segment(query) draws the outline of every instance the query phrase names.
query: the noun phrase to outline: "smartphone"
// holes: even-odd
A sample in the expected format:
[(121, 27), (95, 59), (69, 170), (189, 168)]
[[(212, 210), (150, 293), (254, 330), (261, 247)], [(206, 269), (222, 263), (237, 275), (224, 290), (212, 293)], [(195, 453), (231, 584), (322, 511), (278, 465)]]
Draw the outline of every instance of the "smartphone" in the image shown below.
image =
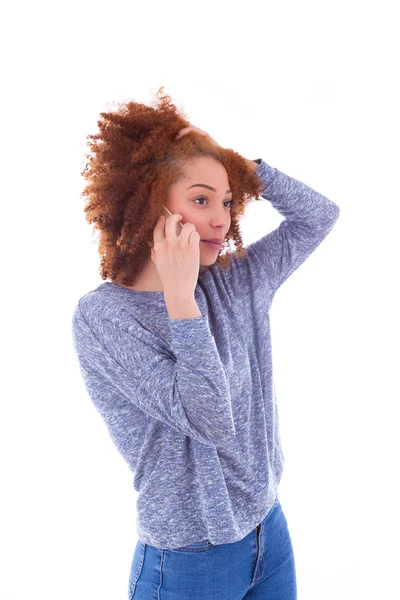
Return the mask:
[[(162, 208), (162, 214), (167, 218), (173, 214), (163, 203)], [(176, 225), (176, 235), (178, 236), (180, 233), (183, 227), (183, 225), (181, 221), (178, 221)], [(149, 246), (152, 247), (153, 247), (152, 243), (149, 242)]]

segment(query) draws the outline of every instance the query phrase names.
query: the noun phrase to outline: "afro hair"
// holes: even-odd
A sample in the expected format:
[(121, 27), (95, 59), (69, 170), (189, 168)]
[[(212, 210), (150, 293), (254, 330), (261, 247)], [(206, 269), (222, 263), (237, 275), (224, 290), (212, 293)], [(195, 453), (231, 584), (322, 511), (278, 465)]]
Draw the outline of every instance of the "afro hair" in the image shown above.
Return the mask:
[[(162, 85), (157, 93), (157, 100), (149, 105), (131, 101), (117, 104), (117, 110), (101, 113), (98, 122), (98, 133), (86, 136), (91, 153), (84, 156), (87, 160), (81, 174), (87, 183), (81, 195), (85, 200), (84, 212), (86, 221), (94, 226), (93, 233), (98, 235), (98, 252), (101, 259), (99, 273), (103, 280), (120, 278), (124, 285), (132, 286), (150, 255), (150, 243), (153, 238), (153, 231), (166, 199), (169, 187), (185, 177), (185, 162), (201, 156), (210, 156), (222, 163), (227, 172), (234, 202), (231, 208), (231, 225), (215, 264), (229, 269), (233, 252), (242, 259), (247, 256), (240, 233), (239, 222), (250, 199), (257, 199), (263, 191), (262, 182), (248, 161), (235, 151), (213, 144), (209, 137), (191, 131), (176, 141), (175, 137), (182, 128), (190, 126), (187, 115), (173, 104), (170, 96), (164, 94)], [(233, 239), (234, 249), (228, 250), (228, 241)]]

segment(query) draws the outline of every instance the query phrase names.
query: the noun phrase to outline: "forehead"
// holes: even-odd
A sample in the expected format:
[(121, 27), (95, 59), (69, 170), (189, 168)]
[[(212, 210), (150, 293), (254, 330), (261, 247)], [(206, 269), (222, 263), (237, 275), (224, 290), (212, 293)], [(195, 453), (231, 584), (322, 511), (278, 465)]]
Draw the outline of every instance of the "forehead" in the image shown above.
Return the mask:
[(211, 157), (199, 157), (197, 158), (186, 161), (184, 165), (186, 175), (185, 182), (200, 183), (206, 183), (215, 187), (226, 186), (226, 190), (229, 186), (229, 181), (227, 172), (222, 163)]

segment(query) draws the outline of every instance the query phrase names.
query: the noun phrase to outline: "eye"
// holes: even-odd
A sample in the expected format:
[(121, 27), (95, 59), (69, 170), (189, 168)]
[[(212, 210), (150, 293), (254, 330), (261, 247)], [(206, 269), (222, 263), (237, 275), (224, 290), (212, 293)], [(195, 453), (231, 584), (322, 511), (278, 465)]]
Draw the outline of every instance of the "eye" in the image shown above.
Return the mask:
[[(232, 200), (225, 201), (224, 204), (229, 203), (228, 209), (229, 208), (230, 208), (234, 202), (233, 198)], [(194, 200), (195, 203), (197, 200), (201, 200), (203, 199), (207, 200), (208, 199), (204, 196), (202, 196), (195, 199)], [(202, 206), (204, 206), (204, 204), (199, 204)]]

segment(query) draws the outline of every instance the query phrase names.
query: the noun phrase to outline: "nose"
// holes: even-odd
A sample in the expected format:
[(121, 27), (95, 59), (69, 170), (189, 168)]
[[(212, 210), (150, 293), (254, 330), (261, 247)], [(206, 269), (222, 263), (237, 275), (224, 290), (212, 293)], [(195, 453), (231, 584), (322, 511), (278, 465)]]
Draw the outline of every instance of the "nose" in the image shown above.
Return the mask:
[(213, 226), (220, 226), (225, 229), (227, 225), (230, 225), (231, 218), (229, 210), (228, 211), (225, 205), (220, 207), (216, 207), (212, 213), (212, 219), (211, 219)]

